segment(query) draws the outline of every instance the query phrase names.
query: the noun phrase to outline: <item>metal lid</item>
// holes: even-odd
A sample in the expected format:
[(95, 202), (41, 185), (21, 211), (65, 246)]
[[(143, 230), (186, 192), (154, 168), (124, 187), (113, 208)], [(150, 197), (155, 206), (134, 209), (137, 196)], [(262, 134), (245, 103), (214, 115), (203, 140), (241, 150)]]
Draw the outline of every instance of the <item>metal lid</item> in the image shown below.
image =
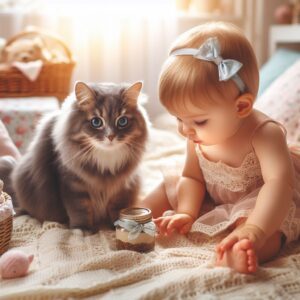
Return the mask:
[(123, 209), (120, 212), (120, 219), (126, 219), (133, 220), (139, 223), (144, 223), (148, 222), (152, 220), (152, 214), (151, 210), (147, 208), (137, 207), (131, 207)]

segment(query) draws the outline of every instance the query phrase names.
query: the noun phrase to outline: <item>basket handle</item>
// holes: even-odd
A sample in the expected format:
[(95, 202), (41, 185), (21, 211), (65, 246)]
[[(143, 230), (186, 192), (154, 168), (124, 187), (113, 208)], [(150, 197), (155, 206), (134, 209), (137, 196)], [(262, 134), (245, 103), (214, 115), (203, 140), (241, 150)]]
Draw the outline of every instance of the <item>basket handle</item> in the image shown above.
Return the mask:
[(21, 38), (32, 37), (41, 37), (42, 40), (43, 38), (43, 36), (50, 38), (54, 40), (63, 47), (71, 63), (73, 61), (71, 52), (67, 46), (60, 38), (53, 34), (47, 33), (43, 31), (31, 30), (28, 31), (25, 31), (15, 35), (8, 40), (3, 48), (3, 51), (11, 44), (15, 41)]

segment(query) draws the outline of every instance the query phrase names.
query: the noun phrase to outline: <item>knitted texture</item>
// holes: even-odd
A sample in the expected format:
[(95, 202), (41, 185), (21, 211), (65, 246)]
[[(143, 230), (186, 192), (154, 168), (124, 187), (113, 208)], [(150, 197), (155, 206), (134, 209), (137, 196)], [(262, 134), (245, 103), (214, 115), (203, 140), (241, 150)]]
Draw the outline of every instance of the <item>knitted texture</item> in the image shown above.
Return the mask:
[[(157, 237), (155, 251), (145, 254), (128, 251), (117, 251), (115, 245), (115, 233), (112, 229), (104, 228), (95, 234), (77, 229), (70, 230), (64, 225), (52, 222), (40, 223), (36, 220), (27, 216), (21, 216), (14, 219), (14, 229), (10, 247), (22, 250), (28, 254), (34, 254), (34, 260), (26, 277), (9, 280), (0, 280), (0, 299), (72, 299), (77, 298), (100, 299), (207, 299), (233, 299), (237, 298), (250, 299), (294, 299), (300, 296), (300, 243), (290, 243), (277, 259), (260, 267), (256, 275), (241, 275), (227, 268), (213, 267), (215, 244), (227, 234), (225, 233), (212, 237), (196, 232), (190, 233), (186, 236), (175, 235), (171, 237)], [(163, 178), (159, 168), (164, 164), (182, 158), (185, 148), (185, 143), (176, 135), (153, 129), (147, 155), (141, 167), (144, 174), (145, 185), (143, 191), (147, 192)]]

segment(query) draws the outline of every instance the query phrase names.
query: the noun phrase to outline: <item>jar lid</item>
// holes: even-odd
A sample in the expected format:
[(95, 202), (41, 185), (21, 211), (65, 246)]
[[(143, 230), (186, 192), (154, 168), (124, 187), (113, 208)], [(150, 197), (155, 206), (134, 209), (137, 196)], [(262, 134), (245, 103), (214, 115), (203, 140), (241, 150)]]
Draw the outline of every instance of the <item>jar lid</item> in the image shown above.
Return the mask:
[(120, 212), (120, 219), (126, 219), (133, 220), (139, 223), (144, 223), (148, 222), (152, 220), (152, 214), (151, 210), (147, 208), (135, 207), (131, 207), (123, 209)]

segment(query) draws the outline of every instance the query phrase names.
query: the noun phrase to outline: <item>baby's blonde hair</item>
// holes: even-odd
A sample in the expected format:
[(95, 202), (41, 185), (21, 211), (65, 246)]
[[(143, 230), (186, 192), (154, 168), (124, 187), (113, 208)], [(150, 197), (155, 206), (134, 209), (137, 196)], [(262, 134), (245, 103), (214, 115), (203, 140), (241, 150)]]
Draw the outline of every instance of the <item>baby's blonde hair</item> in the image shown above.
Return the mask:
[[(197, 59), (189, 55), (182, 56), (169, 56), (164, 64), (160, 75), (159, 86), (159, 95), (161, 103), (168, 109), (179, 109), (186, 104), (187, 100), (197, 107), (201, 107), (206, 105), (208, 100), (215, 103), (218, 99), (224, 101), (229, 99), (233, 100), (237, 98), (240, 92), (233, 80), (223, 81), (219, 81), (218, 72), (218, 67), (212, 62)], [(239, 28), (232, 24), (221, 22), (213, 22), (204, 24), (193, 28), (182, 34), (174, 43), (171, 48), (170, 53), (175, 50), (183, 48), (199, 48), (209, 37), (217, 37), (220, 45), (220, 54), (223, 59), (234, 59), (244, 64), (238, 73), (246, 85), (246, 91), (256, 97), (258, 89), (259, 73), (255, 55), (250, 43)], [(205, 99), (205, 103), (201, 100)]]

